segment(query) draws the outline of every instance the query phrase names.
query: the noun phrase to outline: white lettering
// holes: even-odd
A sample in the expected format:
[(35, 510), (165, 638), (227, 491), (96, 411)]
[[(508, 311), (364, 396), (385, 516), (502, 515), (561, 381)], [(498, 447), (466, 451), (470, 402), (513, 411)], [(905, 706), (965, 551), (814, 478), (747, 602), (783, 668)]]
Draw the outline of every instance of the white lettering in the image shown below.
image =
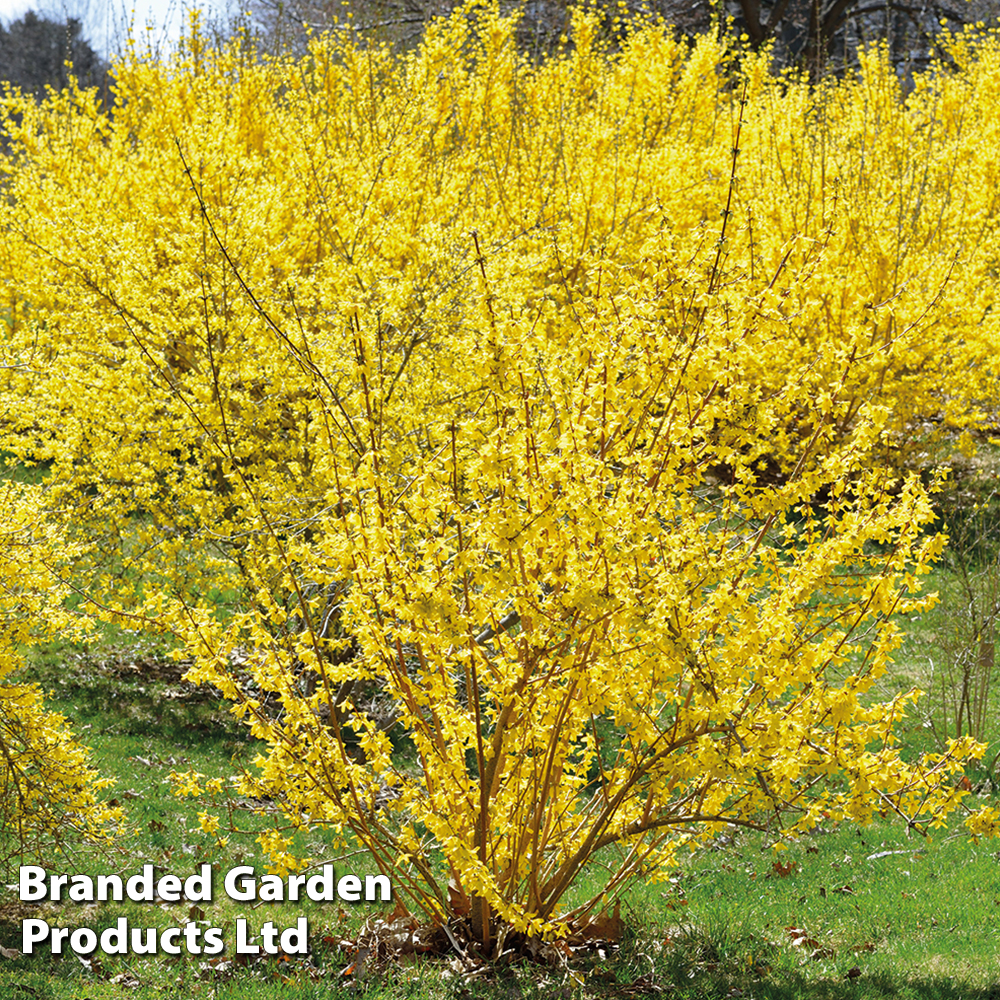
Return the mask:
[[(115, 901), (122, 901), (124, 892), (122, 877), (115, 875), (98, 875), (97, 877), (97, 890), (96, 897), (98, 901), (107, 901), (109, 898)], [(109, 886), (111, 890), (111, 894), (109, 897)]]
[(109, 955), (128, 954), (128, 923), (125, 917), (119, 918), (115, 927), (105, 929), (100, 936), (100, 946), (102, 951)]
[(21, 953), (28, 955), (32, 954), (34, 945), (43, 942), (49, 937), (50, 929), (46, 921), (35, 918), (30, 918), (22, 921), (22, 938)]
[(74, 930), (70, 937), (70, 946), (75, 953), (87, 955), (95, 951), (98, 945), (98, 937), (95, 931), (90, 928), (82, 927)]
[(262, 901), (284, 901), (284, 883), (278, 876), (272, 875), (266, 875), (262, 877), (258, 891), (258, 899)]
[(201, 929), (195, 922), (189, 922), (184, 929), (184, 933), (187, 949), (189, 954), (201, 954), (201, 949), (199, 940)]
[(299, 898), (299, 888), (307, 882), (308, 877), (304, 875), (290, 875), (288, 879), (288, 888), (289, 892), (288, 899), (291, 901), (297, 901)]
[(308, 924), (305, 917), (300, 917), (297, 921), (296, 927), (286, 929), (281, 936), (281, 950), (287, 955), (308, 955)]
[(335, 872), (333, 864), (323, 864), (322, 872), (309, 878), (306, 884), (306, 894), (309, 899), (316, 902), (331, 902), (335, 900)]
[(85, 875), (76, 875), (71, 878), (68, 893), (70, 900), (77, 902), (92, 902), (94, 897), (94, 887), (91, 878)]
[(162, 950), (171, 955), (180, 955), (182, 949), (175, 943), (181, 932), (181, 928), (176, 927), (166, 929), (160, 937), (160, 946)]
[[(157, 933), (155, 928), (133, 928), (130, 935), (132, 952), (136, 954), (156, 954), (157, 950)], [(143, 933), (145, 933), (145, 938), (143, 941)]]
[(212, 901), (212, 874), (211, 865), (206, 863), (201, 865), (199, 873), (190, 875), (184, 882), (184, 895), (188, 901)]
[(260, 948), (258, 945), (249, 943), (251, 939), (247, 937), (247, 921), (243, 918), (236, 918), (236, 954), (259, 954)]
[(227, 874), (224, 881), (224, 890), (231, 899), (242, 902), (247, 902), (255, 900), (255, 883), (253, 879), (253, 868), (249, 866), (239, 866), (230, 870)]
[(181, 880), (177, 875), (167, 874), (160, 878), (157, 882), (157, 893), (165, 902), (179, 902), (182, 886)]
[(340, 898), (346, 901), (355, 902), (360, 901), (362, 885), (360, 878), (355, 875), (347, 874), (340, 878), (337, 884), (337, 891)]
[(204, 954), (209, 955), (214, 955), (222, 953), (225, 947), (224, 941), (221, 928), (212, 927), (205, 930), (205, 941)]
[(43, 899), (46, 894), (46, 886), (45, 881), (46, 873), (45, 869), (39, 866), (28, 865), (19, 867), (19, 900), (23, 902), (31, 902)]
[(274, 955), (278, 954), (279, 946), (276, 939), (278, 934), (277, 929), (271, 921), (267, 921), (261, 928), (261, 937), (262, 943), (265, 953)]
[(375, 901), (375, 886), (378, 885), (380, 890), (380, 896), (379, 901), (390, 901), (392, 898), (392, 892), (391, 883), (388, 877), (384, 873), (376, 876), (368, 875), (365, 878), (365, 897), (366, 901)]
[(130, 877), (126, 884), (126, 893), (131, 901), (153, 902), (155, 898), (153, 880), (153, 864), (145, 864), (141, 873)]

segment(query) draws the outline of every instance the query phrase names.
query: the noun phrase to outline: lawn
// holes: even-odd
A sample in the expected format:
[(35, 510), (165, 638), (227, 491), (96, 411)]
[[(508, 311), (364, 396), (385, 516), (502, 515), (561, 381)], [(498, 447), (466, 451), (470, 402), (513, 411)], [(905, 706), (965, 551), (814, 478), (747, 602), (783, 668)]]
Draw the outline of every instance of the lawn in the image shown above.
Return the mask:
[[(941, 829), (925, 837), (881, 816), (869, 828), (830, 825), (776, 848), (773, 837), (743, 831), (720, 834), (710, 846), (684, 858), (668, 881), (634, 887), (616, 920), (610, 914), (589, 940), (570, 941), (487, 966), (426, 931), (414, 933), (391, 903), (238, 903), (221, 891), (223, 872), (256, 861), (255, 837), (278, 821), (269, 804), (228, 793), (216, 796), (212, 811), (223, 816), (219, 831), (208, 833), (198, 821), (204, 799), (176, 796), (171, 775), (192, 771), (222, 779), (253, 762), (255, 743), (230, 717), (218, 695), (182, 680), (183, 665), (169, 660), (164, 649), (119, 632), (90, 647), (54, 646), (33, 650), (31, 670), (49, 693), (48, 704), (70, 717), (78, 734), (92, 746), (96, 765), (117, 782), (107, 794), (128, 811), (128, 834), (106, 851), (39, 859), (48, 871), (136, 874), (146, 863), (184, 878), (210, 863), (216, 891), (211, 902), (21, 903), (14, 884), (5, 886), (0, 897), (0, 989), (11, 998), (95, 998), (187, 996), (258, 998), (363, 993), (368, 997), (495, 997), (557, 995), (561, 997), (932, 997), (936, 999), (1000, 996), (1000, 952), (995, 927), (1000, 908), (1000, 852), (992, 842), (973, 843), (962, 829)], [(53, 926), (104, 930), (123, 917), (136, 928), (218, 927), (228, 946), (225, 954), (92, 955), (51, 954), (45, 945), (20, 958), (22, 920), (43, 919)], [(926, 664), (941, 654), (942, 635), (955, 623), (942, 606), (908, 623), (909, 639), (883, 692), (929, 678)], [(237, 921), (245, 921), (252, 939), (268, 919), (278, 928), (294, 927), (303, 915), (309, 923), (308, 955), (237, 955), (234, 948)], [(334, 862), (336, 872), (375, 872), (361, 852), (338, 852), (315, 833), (297, 845), (316, 862)], [(931, 700), (902, 733), (905, 743), (924, 748), (933, 741), (936, 708)], [(942, 590), (956, 584), (954, 571), (944, 565), (930, 582)], [(976, 775), (975, 796), (986, 801), (993, 791), (984, 774)]]
[[(518, 60), (515, 25), (492, 4), (436, 24), (406, 59), (364, 47), (349, 31), (315, 41), (306, 57), (254, 60), (240, 38), (217, 49), (197, 29), (169, 61), (136, 52), (119, 67), (113, 115), (78, 93), (3, 102), (0, 285), (6, 289), (0, 442), (13, 479), (0, 551), (0, 677), (15, 708), (31, 700), (5, 673), (24, 653), (23, 681), (39, 683), (112, 784), (100, 793), (124, 817), (114, 840), (24, 858), (70, 881), (77, 898), (26, 899), (15, 866), (0, 883), (0, 997), (65, 999), (326, 996), (474, 998), (1000, 998), (1000, 841), (974, 840), (957, 810), (940, 829), (917, 825), (950, 812), (961, 792), (981, 831), (994, 824), (1000, 732), (994, 641), (1000, 610), (1000, 461), (991, 440), (997, 379), (995, 97), (1000, 39), (949, 40), (953, 68), (929, 73), (905, 102), (893, 66), (869, 52), (856, 75), (823, 87), (769, 72), (767, 58), (706, 36), (691, 47), (645, 22), (612, 53), (595, 12), (574, 16), (572, 45), (537, 66)], [(0, 799), (18, 819), (69, 802), (40, 840), (92, 808), (57, 725), (30, 727), (14, 709), (10, 744), (44, 747), (28, 759), (46, 796)], [(254, 901), (223, 891), (227, 873), (268, 863), (306, 881), (307, 898)], [(352, 881), (390, 869), (426, 922), (397, 899), (356, 901)], [(157, 880), (158, 896), (117, 901), (87, 898), (88, 883)], [(779, 812), (811, 829), (797, 837), (753, 829)], [(211, 876), (215, 894), (178, 899), (176, 881)], [(308, 898), (331, 864), (337, 899)], [(904, 719), (899, 706), (914, 687), (928, 692)], [(26, 954), (24, 927), (53, 937)], [(323, 825), (345, 817), (356, 843)], [(0, 849), (24, 842), (13, 828), (0, 831)], [(252, 735), (219, 692), (254, 720)], [(875, 811), (868, 827), (836, 821)], [(697, 824), (697, 849), (676, 837)]]

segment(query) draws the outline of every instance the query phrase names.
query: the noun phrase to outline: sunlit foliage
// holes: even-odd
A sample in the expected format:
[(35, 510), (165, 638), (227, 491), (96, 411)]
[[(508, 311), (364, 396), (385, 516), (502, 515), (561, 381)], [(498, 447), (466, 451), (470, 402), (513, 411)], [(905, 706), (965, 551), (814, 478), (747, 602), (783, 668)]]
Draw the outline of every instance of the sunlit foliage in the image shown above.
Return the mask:
[(79, 624), (61, 608), (62, 589), (46, 565), (58, 540), (42, 513), (38, 489), (3, 481), (0, 485), (0, 830), (0, 860), (4, 865), (24, 856), (49, 857), (52, 851), (108, 838), (119, 812), (99, 801), (98, 794), (107, 784), (90, 765), (89, 752), (73, 738), (64, 716), (45, 709), (41, 689), (12, 675), (22, 664), (20, 651), (26, 643), (39, 641), (60, 632), (67, 637), (80, 632)]
[[(196, 678), (216, 685), (268, 746), (244, 789), (280, 800), (293, 827), (321, 824), (353, 833), (428, 915), (467, 915), (484, 943), (506, 928), (545, 932), (606, 902), (639, 873), (665, 871), (679, 847), (731, 823), (764, 824), (779, 816), (801, 831), (824, 819), (896, 811), (918, 826), (938, 823), (961, 802), (953, 777), (977, 746), (962, 740), (943, 754), (904, 763), (891, 735), (912, 696), (873, 704), (872, 690), (900, 640), (895, 613), (921, 607), (920, 577), (945, 540), (928, 533), (934, 484), (913, 471), (936, 435), (970, 434), (987, 422), (996, 384), (994, 90), (1000, 51), (995, 40), (953, 42), (956, 70), (925, 77), (905, 103), (888, 63), (871, 53), (857, 78), (812, 89), (706, 37), (690, 50), (657, 24), (640, 25), (616, 56), (604, 51), (594, 19), (578, 14), (567, 53), (535, 67), (517, 56), (510, 23), (484, 7), (433, 26), (419, 51), (398, 59), (342, 36), (314, 40), (308, 58), (256, 60), (240, 42), (217, 52), (195, 30), (170, 63), (135, 54), (117, 66), (117, 105), (108, 117), (85, 92), (8, 103), (0, 266), (11, 324), (4, 448), (51, 466), (48, 502), (74, 512), (69, 529), (95, 566), (91, 607), (180, 637)], [(573, 901), (576, 877), (607, 847), (621, 850), (602, 889)], [(276, 834), (265, 844), (277, 869), (297, 866), (288, 839)], [(221, 590), (239, 594), (235, 609), (211, 599)]]

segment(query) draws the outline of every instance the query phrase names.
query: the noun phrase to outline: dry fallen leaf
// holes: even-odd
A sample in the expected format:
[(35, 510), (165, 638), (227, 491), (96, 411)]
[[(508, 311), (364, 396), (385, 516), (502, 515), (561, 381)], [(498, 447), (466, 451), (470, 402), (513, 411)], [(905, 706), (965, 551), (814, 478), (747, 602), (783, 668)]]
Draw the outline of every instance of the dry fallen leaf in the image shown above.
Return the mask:
[(811, 949), (819, 949), (819, 942), (814, 939), (806, 929), (794, 926), (786, 927), (792, 947), (807, 947)]
[(132, 989), (142, 986), (140, 980), (130, 973), (122, 972), (109, 980), (109, 984), (117, 985)]

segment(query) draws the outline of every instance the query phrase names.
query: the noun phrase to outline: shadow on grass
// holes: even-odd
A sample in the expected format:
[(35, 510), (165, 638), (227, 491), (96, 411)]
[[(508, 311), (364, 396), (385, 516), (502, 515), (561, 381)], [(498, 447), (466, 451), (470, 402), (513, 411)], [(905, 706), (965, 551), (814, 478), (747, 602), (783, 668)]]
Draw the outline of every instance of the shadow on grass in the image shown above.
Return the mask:
[[(908, 978), (904, 975), (876, 972), (851, 978), (816, 980), (795, 973), (783, 972), (769, 978), (751, 980), (702, 975), (683, 983), (657, 982), (656, 995), (685, 1000), (730, 1000), (734, 998), (752, 998), (756, 1000), (904, 1000), (1000, 1000), (1000, 976), (996, 984), (984, 987), (945, 977), (921, 978)], [(653, 996), (655, 991), (633, 992), (626, 987), (628, 996)]]
[(207, 685), (195, 685), (182, 680), (187, 665), (174, 662), (160, 649), (120, 644), (88, 651), (65, 644), (38, 645), (31, 655), (29, 666), (23, 670), (24, 679), (39, 682), (47, 694), (47, 704), (69, 716), (75, 725), (88, 725), (108, 736), (145, 736), (153, 729), (162, 738), (185, 743), (201, 743), (207, 740), (223, 743), (248, 743), (248, 731), (231, 717), (228, 704)]

